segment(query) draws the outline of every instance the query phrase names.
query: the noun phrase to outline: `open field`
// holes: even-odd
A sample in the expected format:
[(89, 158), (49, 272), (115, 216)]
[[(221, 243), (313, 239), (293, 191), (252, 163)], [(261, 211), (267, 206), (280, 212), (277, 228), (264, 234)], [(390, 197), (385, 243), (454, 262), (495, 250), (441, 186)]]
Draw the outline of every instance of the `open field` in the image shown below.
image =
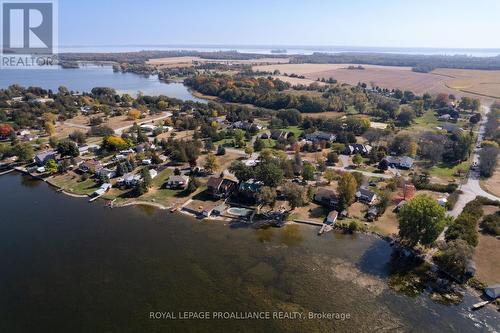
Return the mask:
[(347, 70), (348, 64), (275, 64), (263, 66), (255, 66), (253, 70), (272, 71), (277, 69), (282, 73), (303, 75), (309, 79), (323, 78), (327, 79), (331, 77), (343, 83), (354, 85), (361, 81), (369, 85), (375, 85), (391, 89), (410, 90), (418, 94), (428, 93), (439, 93), (454, 94), (458, 96), (469, 96), (482, 97), (489, 100), (491, 97), (500, 98), (500, 71), (463, 70), (459, 69), (437, 69), (430, 73), (417, 73), (412, 71), (410, 67), (363, 65), (364, 70)]
[(498, 164), (494, 174), (493, 175), (493, 176), (483, 181), (481, 181), (481, 184), (484, 190), (499, 197), (500, 197), (500, 164)]
[(500, 280), (500, 265), (497, 264), (500, 262), (500, 241), (493, 236), (481, 234), (480, 232), (479, 237), (479, 243), (474, 252), (473, 259), (477, 267), (476, 277), (481, 281), (487, 284), (498, 283)]
[(184, 57), (175, 57), (161, 58), (151, 59), (147, 62), (148, 64), (163, 67), (188, 67), (194, 65), (194, 63), (211, 63), (234, 64), (247, 64), (251, 65), (274, 64), (283, 64), (289, 62), (289, 58), (266, 58), (254, 59), (242, 60), (220, 59), (204, 59), (199, 57), (189, 56)]

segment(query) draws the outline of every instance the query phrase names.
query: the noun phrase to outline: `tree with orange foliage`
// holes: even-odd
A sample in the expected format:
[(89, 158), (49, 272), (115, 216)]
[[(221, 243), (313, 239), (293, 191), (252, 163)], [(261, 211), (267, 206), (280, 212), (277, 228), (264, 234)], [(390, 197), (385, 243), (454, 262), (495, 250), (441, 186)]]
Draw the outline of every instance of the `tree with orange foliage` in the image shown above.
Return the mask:
[(127, 117), (128, 120), (136, 120), (140, 118), (141, 114), (141, 112), (137, 109), (133, 109), (128, 112)]
[(14, 130), (13, 129), (11, 125), (7, 124), (0, 124), (0, 137), (5, 138), (9, 137)]

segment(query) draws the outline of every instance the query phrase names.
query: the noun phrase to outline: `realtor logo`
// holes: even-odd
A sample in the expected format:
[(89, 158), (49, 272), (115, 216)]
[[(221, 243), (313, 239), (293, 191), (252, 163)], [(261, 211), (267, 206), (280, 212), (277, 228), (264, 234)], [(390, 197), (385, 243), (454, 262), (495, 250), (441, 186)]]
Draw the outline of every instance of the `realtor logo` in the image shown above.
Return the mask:
[(2, 52), (5, 54), (27, 55), (28, 54), (48, 55), (53, 54), (54, 48), (54, 6), (52, 2), (24, 2), (6, 1), (2, 3)]

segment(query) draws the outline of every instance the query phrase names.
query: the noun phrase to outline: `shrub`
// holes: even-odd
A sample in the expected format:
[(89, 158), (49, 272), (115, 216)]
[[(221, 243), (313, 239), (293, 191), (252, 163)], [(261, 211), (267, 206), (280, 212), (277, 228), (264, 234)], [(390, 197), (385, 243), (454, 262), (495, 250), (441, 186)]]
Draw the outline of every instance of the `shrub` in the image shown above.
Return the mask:
[(481, 227), (482, 227), (484, 232), (490, 234), (494, 236), (499, 236), (500, 234), (500, 216), (497, 212), (497, 214), (493, 214), (485, 216), (481, 223)]
[(459, 197), (462, 192), (461, 190), (456, 190), (453, 192), (448, 196), (448, 200), (446, 204), (446, 208), (449, 210), (453, 210), (453, 209), (455, 206), (456, 202), (457, 202)]
[(454, 183), (448, 184), (444, 184), (426, 183), (428, 184), (422, 183), (417, 183), (419, 182), (415, 183), (414, 183), (416, 188), (419, 190), (427, 190), (444, 193), (451, 193), (457, 190), (458, 186), (458, 185)]

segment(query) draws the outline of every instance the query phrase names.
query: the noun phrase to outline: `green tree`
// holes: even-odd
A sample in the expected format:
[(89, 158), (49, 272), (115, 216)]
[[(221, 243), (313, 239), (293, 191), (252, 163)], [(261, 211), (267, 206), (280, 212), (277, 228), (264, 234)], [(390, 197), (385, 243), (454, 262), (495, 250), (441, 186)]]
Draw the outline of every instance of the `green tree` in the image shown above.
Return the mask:
[(335, 179), (336, 175), (334, 170), (332, 169), (326, 169), (324, 173), (324, 178), (328, 181), (328, 185), (329, 184)]
[(312, 180), (314, 179), (314, 174), (315, 170), (314, 166), (310, 163), (308, 162), (304, 162), (302, 170), (302, 176), (305, 181)]
[(463, 240), (459, 239), (448, 242), (444, 247), (434, 258), (434, 259), (443, 270), (449, 273), (458, 278), (462, 278), (465, 274), (468, 261), (472, 257), (473, 249), (469, 244)]
[(272, 208), (274, 207), (276, 200), (277, 195), (276, 190), (276, 189), (271, 187), (265, 186), (263, 186), (260, 190), (259, 194), (258, 195), (259, 201), (266, 205), (270, 206)]
[(357, 189), (358, 184), (357, 184), (356, 180), (352, 174), (345, 171), (341, 176), (338, 185), (339, 196), (340, 202), (340, 207), (344, 209), (351, 205), (355, 200), (355, 196)]
[(419, 243), (425, 246), (428, 246), (434, 242), (442, 231), (447, 221), (444, 208), (439, 205), (435, 199), (427, 195), (419, 195), (403, 206), (398, 215), (399, 225), (399, 236), (411, 246), (415, 246)]
[(363, 161), (363, 159), (361, 155), (360, 154), (356, 154), (352, 159), (353, 163), (357, 166), (359, 166)]
[(67, 139), (63, 140), (61, 140), (57, 145), (57, 150), (59, 154), (64, 157), (64, 156), (68, 156), (75, 157), (79, 156), (79, 151), (77, 146), (74, 142)]
[(141, 171), (142, 179), (142, 183), (144, 183), (146, 187), (147, 188), (149, 189), (152, 185), (152, 180), (150, 172), (148, 168), (144, 167)]
[(205, 160), (204, 167), (209, 173), (213, 173), (215, 171), (219, 168), (219, 164), (215, 155), (211, 153), (208, 153)]
[(293, 210), (297, 207), (303, 206), (309, 202), (309, 199), (307, 195), (307, 192), (304, 187), (294, 183), (287, 183), (283, 185), (282, 190), (283, 194)]
[(30, 143), (24, 142), (26, 143), (19, 143), (14, 146), (12, 151), (14, 155), (18, 157), (21, 161), (26, 162), (30, 162), (33, 160), (34, 156), (34, 152), (33, 148)]
[(282, 182), (284, 176), (283, 171), (277, 164), (270, 162), (262, 163), (257, 167), (257, 176), (258, 180), (262, 181), (266, 186), (274, 187), (279, 186)]
[(244, 182), (255, 177), (255, 173), (253, 169), (253, 168), (247, 166), (240, 161), (234, 161), (230, 166), (229, 170), (233, 173), (240, 182)]
[(45, 165), (45, 171), (51, 174), (56, 173), (58, 170), (58, 166), (55, 160), (51, 159), (47, 161)]

